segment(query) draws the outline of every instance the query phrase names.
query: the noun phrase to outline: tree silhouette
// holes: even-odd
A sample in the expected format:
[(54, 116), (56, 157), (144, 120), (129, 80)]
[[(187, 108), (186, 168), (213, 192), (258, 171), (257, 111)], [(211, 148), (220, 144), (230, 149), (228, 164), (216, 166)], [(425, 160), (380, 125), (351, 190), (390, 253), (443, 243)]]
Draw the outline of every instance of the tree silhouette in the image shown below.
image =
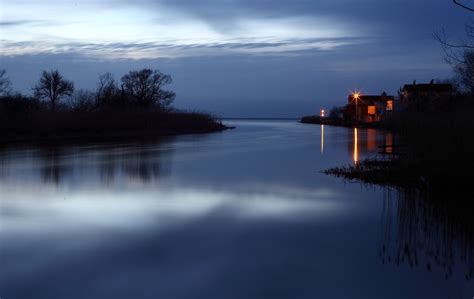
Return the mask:
[(49, 100), (51, 104), (51, 108), (55, 111), (58, 103), (63, 97), (72, 95), (74, 90), (74, 86), (73, 82), (67, 80), (62, 77), (58, 70), (52, 70), (51, 72), (43, 71), (40, 79), (38, 84), (33, 88), (35, 97), (42, 99)]
[[(445, 55), (445, 61), (452, 66), (457, 78), (456, 78), (460, 85), (464, 87), (471, 92), (474, 92), (474, 22), (472, 19), (465, 23), (465, 37), (457, 41), (453, 41), (449, 38), (444, 29), (437, 31), (433, 34), (434, 38), (440, 43), (443, 48)], [(470, 12), (474, 12), (474, 8), (458, 0), (452, 0), (453, 3), (459, 7)]]
[(458, 0), (452, 0), (454, 4), (455, 4), (461, 7), (466, 10), (473, 12), (474, 12), (474, 8), (470, 6), (466, 5), (462, 3)]
[(472, 93), (474, 94), (474, 51), (464, 51), (462, 58), (462, 62), (454, 64), (454, 71), (460, 84)]
[(96, 91), (96, 101), (98, 108), (102, 108), (107, 105), (114, 104), (110, 103), (117, 95), (119, 90), (112, 74), (108, 72), (107, 73), (100, 75)]
[(125, 94), (131, 98), (134, 102), (140, 106), (147, 107), (156, 106), (163, 109), (169, 106), (176, 96), (174, 92), (162, 89), (166, 85), (172, 83), (172, 79), (170, 75), (164, 74), (157, 70), (145, 69), (138, 71), (131, 71), (126, 75), (121, 78), (122, 84), (122, 89)]
[(74, 92), (73, 96), (71, 97), (69, 105), (70, 111), (75, 112), (90, 112), (95, 111), (96, 107), (96, 103), (95, 102), (96, 98), (96, 94), (93, 92), (88, 90), (84, 90), (80, 89), (80, 90)]
[[(463, 51), (470, 50), (474, 50), (474, 21), (470, 19), (465, 25), (465, 36), (464, 38), (454, 42), (449, 39), (444, 29), (439, 30), (434, 32), (433, 37), (443, 46), (446, 56), (446, 61), (451, 64), (458, 62), (462, 62)], [(454, 4), (462, 8), (467, 11), (474, 12), (474, 8), (472, 8), (464, 4), (457, 0), (452, 0)], [(459, 50), (462, 50), (460, 55)]]
[(6, 76), (6, 71), (5, 69), (1, 69), (0, 72), (0, 96), (8, 95), (10, 91), (11, 83), (10, 79)]

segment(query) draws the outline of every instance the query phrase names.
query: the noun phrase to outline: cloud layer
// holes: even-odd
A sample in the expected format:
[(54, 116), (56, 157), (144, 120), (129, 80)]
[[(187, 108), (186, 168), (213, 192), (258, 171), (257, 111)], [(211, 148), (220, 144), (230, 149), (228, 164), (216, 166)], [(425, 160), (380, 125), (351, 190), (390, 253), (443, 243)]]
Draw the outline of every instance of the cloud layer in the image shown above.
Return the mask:
[(205, 56), (219, 56), (232, 54), (239, 55), (293, 55), (302, 54), (307, 51), (327, 51), (344, 46), (365, 43), (369, 39), (350, 37), (337, 37), (339, 38), (273, 39), (232, 39), (215, 42), (199, 43), (185, 43), (179, 40), (162, 42), (136, 42), (96, 43), (74, 42), (61, 42), (21, 41), (16, 42), (5, 40), (1, 40), (3, 56), (9, 56), (43, 54), (60, 54), (64, 53), (75, 54), (83, 58), (109, 60), (136, 59), (171, 58)]
[(158, 68), (173, 76), (178, 97), (175, 105), (183, 108), (204, 109), (228, 116), (294, 116), (341, 104), (350, 90), (357, 88), (369, 93), (378, 93), (384, 90), (393, 93), (404, 83), (416, 79), (420, 82), (450, 76), (449, 66), (444, 65), (441, 48), (431, 36), (434, 31), (444, 27), (451, 37), (463, 33), (463, 23), (471, 16), (448, 0), (431, 1), (421, 0), (318, 0), (134, 0), (2, 0), (0, 15), (0, 56), (1, 68), (6, 68), (16, 89), (29, 93), (42, 69), (58, 68), (80, 88), (95, 88), (97, 74), (109, 71), (119, 77), (129, 70), (144, 67)]

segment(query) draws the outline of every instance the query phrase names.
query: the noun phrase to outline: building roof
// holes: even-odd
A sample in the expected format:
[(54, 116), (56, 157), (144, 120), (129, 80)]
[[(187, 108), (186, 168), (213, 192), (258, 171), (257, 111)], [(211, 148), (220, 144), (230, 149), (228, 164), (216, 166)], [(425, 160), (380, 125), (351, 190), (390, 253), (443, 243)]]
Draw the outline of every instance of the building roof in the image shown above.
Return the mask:
[(418, 84), (414, 83), (416, 84), (408, 84), (404, 85), (403, 90), (403, 91), (410, 92), (438, 92), (436, 93), (452, 92), (454, 87), (450, 84), (436, 84), (432, 83), (428, 84)]

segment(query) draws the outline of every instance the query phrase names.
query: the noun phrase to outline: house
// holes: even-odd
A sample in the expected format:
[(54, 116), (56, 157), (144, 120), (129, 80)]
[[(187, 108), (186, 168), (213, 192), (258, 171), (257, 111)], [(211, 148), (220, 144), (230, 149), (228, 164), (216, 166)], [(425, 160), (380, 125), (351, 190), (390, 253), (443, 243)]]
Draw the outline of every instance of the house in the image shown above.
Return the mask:
[(380, 121), (386, 115), (392, 113), (394, 106), (394, 96), (389, 96), (384, 92), (380, 95), (362, 95), (359, 93), (354, 93), (348, 96), (348, 104), (346, 107), (346, 117), (349, 119), (364, 122), (373, 122)]
[(408, 84), (404, 85), (400, 92), (400, 98), (402, 101), (406, 101), (412, 98), (420, 98), (427, 97), (433, 99), (451, 96), (455, 90), (451, 84), (440, 84), (434, 83), (434, 80), (431, 80), (431, 82), (427, 84), (418, 84), (414, 80), (413, 84)]

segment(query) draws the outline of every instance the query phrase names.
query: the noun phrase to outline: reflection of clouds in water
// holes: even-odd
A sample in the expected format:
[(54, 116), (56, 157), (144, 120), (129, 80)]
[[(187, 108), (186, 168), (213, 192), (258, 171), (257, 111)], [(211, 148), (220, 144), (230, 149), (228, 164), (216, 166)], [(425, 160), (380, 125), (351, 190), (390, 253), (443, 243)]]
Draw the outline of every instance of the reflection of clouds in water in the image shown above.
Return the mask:
[[(319, 206), (318, 197), (324, 203), (338, 200), (326, 192), (313, 196), (315, 213), (301, 221), (291, 221), (277, 213), (268, 218), (242, 215), (231, 208), (238, 199), (237, 193), (226, 199), (232, 202), (228, 206), (217, 204), (201, 205), (205, 199), (187, 198), (193, 193), (207, 198), (209, 193), (224, 194), (207, 190), (183, 190), (181, 201), (190, 203), (205, 207), (200, 211), (188, 211), (174, 205), (177, 198), (165, 198), (161, 207), (174, 207), (163, 211), (181, 215), (186, 220), (167, 226), (151, 225), (134, 230), (127, 230), (125, 225), (130, 219), (122, 216), (129, 213), (136, 222), (154, 224), (167, 216), (155, 211), (160, 205), (144, 204), (145, 211), (133, 211), (134, 203), (127, 201), (126, 197), (115, 199), (103, 197), (103, 201), (126, 201), (126, 205), (115, 207), (121, 213), (113, 213), (117, 224), (113, 229), (101, 223), (92, 223), (96, 229), (90, 229), (86, 220), (78, 224), (80, 230), (70, 230), (65, 226), (54, 227), (55, 233), (39, 234), (26, 238), (18, 234), (0, 240), (4, 246), (3, 255), (6, 259), (0, 272), (0, 289), (6, 298), (31, 298), (32, 291), (35, 298), (194, 298), (346, 298), (367, 298), (368, 294), (376, 298), (448, 298), (452, 290), (459, 290), (460, 295), (468, 293), (467, 285), (457, 281), (444, 282), (440, 288), (432, 288), (435, 280), (421, 279), (414, 282), (410, 273), (399, 268), (400, 273), (381, 267), (372, 247), (364, 244), (376, 244), (376, 239), (371, 239), (370, 224), (350, 217), (337, 217), (332, 223), (321, 217), (342, 209), (340, 203), (331, 208)], [(302, 207), (307, 209), (313, 190), (301, 190), (301, 200), (296, 197), (297, 192), (280, 195), (287, 204), (302, 202)], [(244, 204), (254, 201), (273, 202), (281, 199), (277, 196), (255, 200), (241, 193)], [(83, 193), (82, 201), (91, 202), (87, 209), (94, 207), (94, 198), (86, 199)], [(96, 212), (97, 217), (109, 207), (99, 205)], [(291, 215), (298, 218), (308, 210)], [(145, 213), (150, 213), (150, 219), (144, 219)]]
[(73, 230), (90, 229), (90, 226), (102, 226), (124, 228), (142, 227), (149, 225), (164, 225), (204, 216), (218, 209), (225, 209), (238, 218), (254, 219), (270, 217), (286, 218), (290, 219), (307, 215), (316, 216), (325, 218), (336, 213), (341, 213), (343, 206), (347, 208), (347, 204), (337, 200), (338, 196), (333, 191), (321, 189), (317, 190), (309, 190), (287, 189), (280, 187), (273, 190), (268, 186), (259, 192), (251, 191), (241, 192), (237, 191), (173, 188), (164, 187), (158, 190), (150, 188), (109, 192), (94, 190), (69, 193), (59, 192), (54, 188), (46, 189), (37, 188), (19, 189), (0, 184), (4, 198), (0, 212), (2, 219), (2, 233), (25, 231), (30, 233), (47, 232), (55, 232), (60, 224), (60, 231), (67, 231), (68, 227)]
[[(472, 294), (463, 280), (436, 280), (437, 276), (427, 277), (427, 272), (384, 266), (377, 257), (380, 233), (380, 210), (382, 206), (382, 192), (364, 189), (317, 173), (322, 169), (350, 163), (352, 159), (352, 129), (326, 127), (324, 156), (320, 154), (320, 128), (289, 122), (235, 122), (238, 128), (221, 134), (184, 136), (163, 143), (66, 146), (49, 153), (43, 148), (31, 150), (0, 149), (0, 295), (4, 298), (69, 298), (279, 298), (449, 298), (453, 290), (460, 290), (459, 294)], [(360, 130), (359, 153), (363, 156), (380, 143), (369, 142), (373, 135)], [(45, 181), (41, 171), (45, 169), (59, 179)]]

